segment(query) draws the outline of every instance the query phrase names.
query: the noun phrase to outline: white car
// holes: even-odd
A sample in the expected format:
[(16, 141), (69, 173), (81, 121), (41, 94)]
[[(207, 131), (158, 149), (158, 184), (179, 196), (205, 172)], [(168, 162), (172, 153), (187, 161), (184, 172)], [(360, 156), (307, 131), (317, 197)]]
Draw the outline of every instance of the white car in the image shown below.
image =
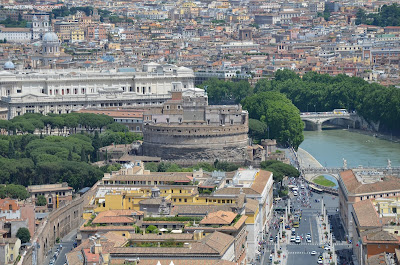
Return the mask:
[(297, 238), (296, 236), (296, 241), (294, 241), (298, 244), (302, 243), (301, 242), (301, 240), (299, 236)]
[(312, 251), (311, 254), (312, 255), (316, 255), (318, 253), (316, 251)]
[(317, 263), (319, 264), (323, 264), (323, 260), (322, 259), (318, 259)]
[(307, 237), (306, 240), (307, 243), (312, 243), (312, 241), (310, 237)]
[(298, 194), (295, 190), (293, 193), (294, 196), (298, 196)]
[(324, 246), (324, 250), (329, 251), (331, 250), (330, 246)]
[(296, 237), (295, 236), (291, 236), (290, 241), (291, 242), (295, 242), (296, 241)]

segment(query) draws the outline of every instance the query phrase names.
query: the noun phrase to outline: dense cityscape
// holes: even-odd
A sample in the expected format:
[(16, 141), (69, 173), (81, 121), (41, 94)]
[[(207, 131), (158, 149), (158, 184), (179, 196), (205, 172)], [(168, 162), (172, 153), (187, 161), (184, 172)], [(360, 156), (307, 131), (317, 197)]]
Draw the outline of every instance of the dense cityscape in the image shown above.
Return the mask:
[(400, 265), (400, 6), (398, 0), (378, 1), (350, 1), (192, 0), (112, 1), (0, 0), (0, 211), (0, 265), (126, 265), (260, 265), (273, 264), (296, 265)]

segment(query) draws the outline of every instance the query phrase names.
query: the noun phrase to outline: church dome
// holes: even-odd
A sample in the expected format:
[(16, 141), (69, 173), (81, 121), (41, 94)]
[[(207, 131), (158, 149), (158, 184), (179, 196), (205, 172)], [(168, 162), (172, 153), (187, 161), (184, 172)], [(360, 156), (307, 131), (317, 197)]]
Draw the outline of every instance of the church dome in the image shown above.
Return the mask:
[(13, 63), (14, 62), (8, 61), (4, 64), (4, 69), (6, 70), (15, 69), (15, 67)]
[(47, 32), (43, 37), (43, 41), (46, 42), (58, 42), (59, 40), (57, 34), (53, 32)]

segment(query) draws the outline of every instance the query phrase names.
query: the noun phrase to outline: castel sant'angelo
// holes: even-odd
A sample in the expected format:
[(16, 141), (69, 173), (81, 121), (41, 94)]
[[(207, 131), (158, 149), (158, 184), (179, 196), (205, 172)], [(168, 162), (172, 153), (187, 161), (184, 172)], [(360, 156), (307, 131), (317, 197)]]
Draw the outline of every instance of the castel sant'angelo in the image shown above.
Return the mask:
[(204, 90), (195, 88), (187, 89), (182, 92), (181, 83), (175, 83), (172, 89), (172, 98), (159, 107), (154, 107), (144, 113), (143, 119), (144, 124), (143, 133), (143, 154), (149, 156), (157, 156), (167, 160), (191, 161), (192, 160), (212, 162), (217, 159), (221, 161), (242, 162), (247, 159), (248, 131), (248, 112), (242, 109), (241, 105), (208, 105), (208, 98)]

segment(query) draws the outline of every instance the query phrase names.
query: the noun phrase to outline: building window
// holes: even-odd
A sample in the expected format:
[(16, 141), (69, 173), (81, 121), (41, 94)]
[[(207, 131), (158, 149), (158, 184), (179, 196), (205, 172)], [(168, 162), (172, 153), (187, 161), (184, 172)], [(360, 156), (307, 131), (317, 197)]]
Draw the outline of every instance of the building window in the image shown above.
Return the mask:
[(184, 202), (187, 202), (187, 199), (184, 199)]
[(181, 202), (181, 199), (179, 199), (179, 202)]

